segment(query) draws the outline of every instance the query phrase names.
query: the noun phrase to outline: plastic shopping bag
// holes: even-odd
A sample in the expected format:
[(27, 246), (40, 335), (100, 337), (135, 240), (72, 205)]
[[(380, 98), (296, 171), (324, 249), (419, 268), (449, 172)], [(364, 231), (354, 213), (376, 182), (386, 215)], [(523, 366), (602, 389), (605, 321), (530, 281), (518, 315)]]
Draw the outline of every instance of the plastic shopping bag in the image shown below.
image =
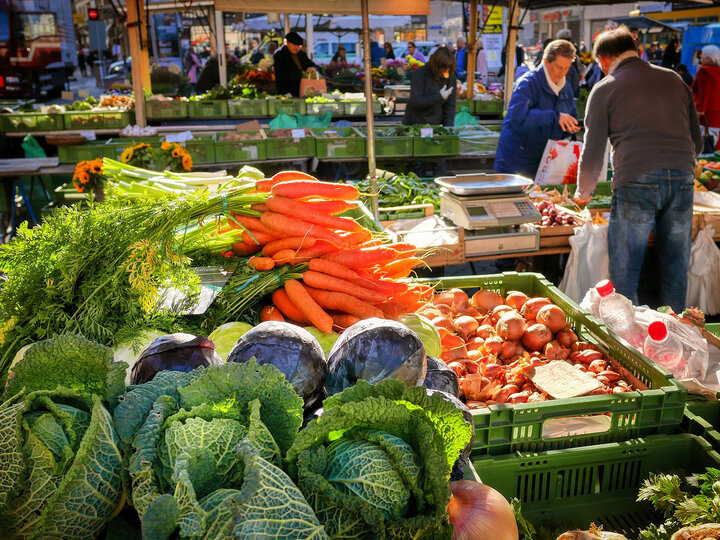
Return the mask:
[(587, 291), (601, 281), (609, 278), (609, 257), (607, 239), (608, 224), (594, 225), (586, 209), (586, 221), (584, 225), (576, 229), (573, 236), (569, 239), (571, 250), (563, 278), (559, 286), (561, 290), (576, 302), (582, 301)]
[(293, 129), (298, 128), (298, 124), (296, 118), (289, 115), (282, 110), (280, 110), (279, 115), (269, 122), (270, 129)]
[(686, 306), (698, 307), (707, 315), (720, 314), (720, 250), (713, 240), (714, 230), (712, 226), (708, 225), (698, 232), (691, 249), (686, 301)]
[(454, 127), (471, 126), (479, 125), (479, 120), (474, 115), (470, 114), (469, 110), (467, 106), (463, 106), (459, 112), (455, 116), (454, 123)]
[(313, 115), (302, 115), (298, 113), (293, 113), (296, 119), (298, 128), (308, 127), (309, 128), (324, 128), (329, 127), (332, 121), (332, 113), (328, 112), (323, 114)]

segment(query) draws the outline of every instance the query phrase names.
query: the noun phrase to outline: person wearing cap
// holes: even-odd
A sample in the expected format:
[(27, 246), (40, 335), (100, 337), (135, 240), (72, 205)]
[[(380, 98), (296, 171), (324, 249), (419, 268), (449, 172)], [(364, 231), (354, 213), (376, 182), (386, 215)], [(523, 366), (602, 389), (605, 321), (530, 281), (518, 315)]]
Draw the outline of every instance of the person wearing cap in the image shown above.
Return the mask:
[(653, 41), (650, 46), (650, 47), (646, 53), (646, 60), (654, 64), (660, 64), (662, 60), (663, 52), (660, 48), (658, 41)]
[(299, 97), (300, 83), (303, 77), (303, 73), (308, 73), (317, 72), (318, 66), (312, 62), (301, 48), (303, 44), (303, 40), (301, 36), (295, 32), (289, 32), (285, 37), (285, 42), (284, 46), (277, 50), (274, 56), (274, 62), (273, 69), (275, 74), (277, 93), (281, 95), (290, 94), (295, 97)]

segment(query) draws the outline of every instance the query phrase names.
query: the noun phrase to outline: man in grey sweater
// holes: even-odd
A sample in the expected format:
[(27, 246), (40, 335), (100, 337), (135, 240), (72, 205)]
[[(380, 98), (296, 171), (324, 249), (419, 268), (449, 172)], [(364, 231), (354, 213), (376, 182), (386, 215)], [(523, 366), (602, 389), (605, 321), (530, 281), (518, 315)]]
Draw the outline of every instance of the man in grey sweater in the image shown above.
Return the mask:
[(607, 76), (592, 88), (586, 108), (584, 145), (579, 165), (577, 190), (574, 200), (581, 204), (590, 200), (602, 169), (607, 138), (611, 141), (613, 169), (611, 214), (608, 233), (608, 243), (611, 280), (616, 290), (638, 304), (637, 288), (649, 235), (654, 229), (660, 264), (660, 305), (670, 305), (678, 314), (684, 309), (691, 242), (693, 195), (693, 171), (696, 155), (702, 150), (703, 142), (691, 92), (675, 72), (647, 63), (639, 58), (632, 36), (626, 27), (604, 32), (595, 41), (594, 54)]

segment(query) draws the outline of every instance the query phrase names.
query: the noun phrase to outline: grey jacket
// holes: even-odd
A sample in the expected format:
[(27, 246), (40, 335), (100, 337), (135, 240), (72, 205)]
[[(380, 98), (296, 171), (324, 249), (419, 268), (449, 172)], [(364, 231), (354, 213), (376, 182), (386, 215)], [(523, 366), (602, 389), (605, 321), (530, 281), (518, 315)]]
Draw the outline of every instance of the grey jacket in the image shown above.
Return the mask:
[(616, 189), (649, 172), (664, 168), (693, 171), (696, 155), (702, 151), (703, 140), (691, 91), (674, 71), (649, 64), (638, 57), (623, 59), (613, 72), (595, 85), (590, 93), (586, 109), (584, 147), (580, 158), (578, 178), (578, 192), (581, 198), (588, 199), (594, 190), (602, 169), (607, 139), (611, 141), (613, 170), (612, 188)]

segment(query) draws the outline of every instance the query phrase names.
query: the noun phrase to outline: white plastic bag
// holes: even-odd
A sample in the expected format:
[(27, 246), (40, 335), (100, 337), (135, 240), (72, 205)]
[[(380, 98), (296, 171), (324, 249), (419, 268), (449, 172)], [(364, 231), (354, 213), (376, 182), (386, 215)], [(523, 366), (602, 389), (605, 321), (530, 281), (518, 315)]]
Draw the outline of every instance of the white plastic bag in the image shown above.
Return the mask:
[(692, 245), (690, 259), (686, 300), (686, 306), (698, 307), (707, 315), (720, 314), (720, 250), (713, 240), (714, 228), (709, 225), (698, 232), (697, 236)]
[(594, 225), (588, 215), (585, 224), (575, 230), (574, 234), (569, 240), (571, 251), (565, 270), (564, 276), (559, 286), (561, 290), (576, 302), (580, 302), (584, 297), (587, 291), (601, 281), (609, 278), (609, 259), (607, 239), (608, 224)]

